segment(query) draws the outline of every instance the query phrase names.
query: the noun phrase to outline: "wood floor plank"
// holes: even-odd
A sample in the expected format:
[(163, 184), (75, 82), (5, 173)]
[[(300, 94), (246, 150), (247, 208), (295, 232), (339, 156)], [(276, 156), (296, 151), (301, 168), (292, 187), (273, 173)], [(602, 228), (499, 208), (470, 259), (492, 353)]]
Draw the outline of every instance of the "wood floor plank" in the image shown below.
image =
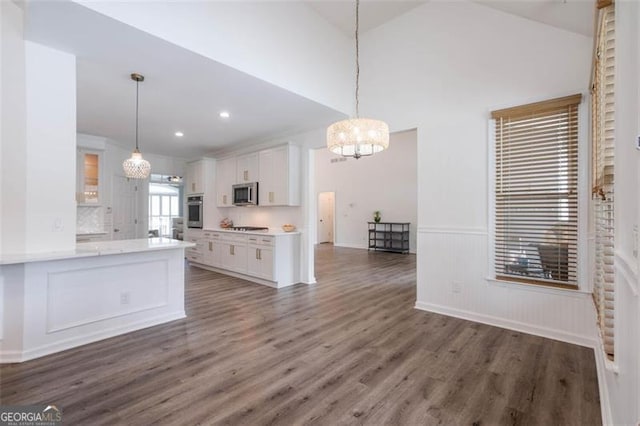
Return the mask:
[(188, 318), (117, 337), (20, 364), (0, 366), (0, 405), (55, 404), (63, 408), (65, 424), (137, 424), (171, 425), (210, 424), (247, 425), (395, 425), (468, 424), (495, 425), (600, 424), (600, 408), (593, 350), (586, 348), (449, 317), (415, 310), (415, 256), (322, 246), (316, 248), (316, 283), (277, 290), (197, 268), (187, 266), (185, 299)]

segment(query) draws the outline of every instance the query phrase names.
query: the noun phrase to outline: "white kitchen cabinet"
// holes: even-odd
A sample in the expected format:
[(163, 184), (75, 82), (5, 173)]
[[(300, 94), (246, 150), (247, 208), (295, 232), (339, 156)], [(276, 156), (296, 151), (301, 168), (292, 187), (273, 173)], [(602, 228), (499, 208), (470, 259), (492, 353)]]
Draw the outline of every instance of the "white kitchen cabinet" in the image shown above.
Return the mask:
[(300, 204), (300, 151), (297, 146), (289, 145), (283, 146), (261, 151), (259, 154), (259, 168), (260, 172), (259, 189), (259, 204), (262, 206), (296, 206)]
[(194, 194), (201, 194), (205, 192), (205, 168), (203, 160), (198, 160), (187, 164), (186, 174), (185, 179), (185, 188), (187, 195)]
[(245, 274), (247, 270), (247, 235), (245, 234), (223, 233), (220, 239), (220, 262), (218, 267), (235, 272)]
[(243, 155), (236, 158), (236, 183), (241, 183), (258, 182), (260, 178), (259, 169), (259, 153), (254, 153)]
[(238, 277), (261, 284), (279, 288), (289, 286), (299, 282), (300, 268), (300, 248), (299, 233), (295, 232), (291, 233), (257, 234), (229, 231), (208, 231), (204, 230), (196, 248), (187, 250), (187, 257), (197, 266)]
[(76, 173), (76, 202), (80, 205), (99, 205), (102, 200), (101, 195), (103, 168), (103, 158), (102, 151), (86, 149), (82, 148), (77, 150)]
[(188, 260), (192, 262), (203, 264), (205, 259), (204, 254), (204, 243), (202, 233), (200, 230), (193, 230), (189, 229), (184, 237), (184, 241), (192, 242), (196, 244), (196, 246), (185, 249), (185, 255)]
[(274, 282), (274, 251), (273, 249), (275, 238), (271, 236), (264, 236), (250, 235), (248, 239), (247, 274)]
[(236, 158), (234, 157), (229, 158), (217, 161), (216, 174), (216, 191), (217, 193), (216, 198), (218, 207), (233, 207), (232, 191), (232, 187), (236, 182)]

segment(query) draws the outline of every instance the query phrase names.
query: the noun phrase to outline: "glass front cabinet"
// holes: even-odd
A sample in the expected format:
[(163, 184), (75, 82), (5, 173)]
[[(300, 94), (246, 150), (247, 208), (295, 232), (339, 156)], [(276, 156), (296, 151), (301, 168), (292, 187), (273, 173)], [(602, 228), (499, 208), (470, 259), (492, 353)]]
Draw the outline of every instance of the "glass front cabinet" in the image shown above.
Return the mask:
[(93, 150), (79, 149), (77, 156), (77, 174), (76, 201), (78, 205), (98, 205), (101, 201), (101, 190), (102, 152)]

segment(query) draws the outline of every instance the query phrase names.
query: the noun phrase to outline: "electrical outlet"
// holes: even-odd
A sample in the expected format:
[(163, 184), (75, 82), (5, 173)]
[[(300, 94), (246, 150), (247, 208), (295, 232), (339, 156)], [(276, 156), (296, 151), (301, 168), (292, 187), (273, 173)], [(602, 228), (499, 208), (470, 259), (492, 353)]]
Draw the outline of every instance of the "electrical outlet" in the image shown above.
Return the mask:
[(451, 289), (453, 293), (460, 293), (462, 285), (461, 282), (457, 281), (451, 281)]
[(128, 292), (122, 292), (120, 295), (120, 304), (123, 305), (128, 305), (130, 302), (130, 293)]
[(52, 228), (53, 231), (56, 232), (62, 232), (64, 229), (64, 223), (62, 218), (56, 218), (53, 223)]

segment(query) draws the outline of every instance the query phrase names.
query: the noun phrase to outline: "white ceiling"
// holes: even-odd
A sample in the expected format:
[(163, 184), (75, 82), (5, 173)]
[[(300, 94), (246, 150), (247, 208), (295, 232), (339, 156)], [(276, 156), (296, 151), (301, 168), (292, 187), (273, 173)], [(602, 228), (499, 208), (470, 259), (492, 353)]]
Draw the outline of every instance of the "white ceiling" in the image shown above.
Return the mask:
[[(134, 140), (135, 84), (129, 76), (133, 71), (145, 75), (146, 79), (140, 86), (140, 145), (141, 151), (190, 158), (232, 147), (239, 147), (324, 126), (345, 117), (341, 113), (111, 19), (73, 2), (32, 1), (27, 6), (27, 37), (31, 40), (77, 55), (77, 123), (79, 132), (103, 136), (133, 147)], [(487, 6), (586, 35), (592, 32), (593, 4), (590, 0), (476, 0)], [(420, 5), (426, 1), (362, 0), (360, 12), (362, 32), (375, 28)], [(353, 37), (354, 1), (305, 0), (308, 6), (349, 36)], [(218, 113), (226, 109), (233, 115), (227, 120), (220, 119)], [(184, 131), (184, 138), (174, 137), (176, 131)]]
[[(79, 132), (106, 137), (133, 147), (135, 127), (135, 83), (129, 78), (132, 72), (143, 74), (146, 80), (140, 84), (140, 151), (189, 158), (199, 156), (220, 149), (257, 143), (279, 136), (292, 134), (325, 126), (345, 116), (339, 112), (157, 38), (71, 2), (30, 2), (27, 13), (27, 38), (77, 55), (77, 127)], [(223, 110), (230, 111), (231, 119), (221, 119), (218, 114)], [(181, 130), (185, 136), (179, 139), (173, 134)]]
[[(535, 21), (592, 37), (593, 31), (593, 24), (594, 4), (593, 0), (471, 0), (483, 5)], [(360, 29), (362, 33), (381, 25), (414, 8), (428, 2), (430, 0), (361, 0), (360, 9)], [(355, 2), (346, 0), (309, 0), (305, 3), (315, 11), (349, 37), (353, 37), (355, 21)], [(438, 0), (442, 1), (462, 1), (460, 0)]]

